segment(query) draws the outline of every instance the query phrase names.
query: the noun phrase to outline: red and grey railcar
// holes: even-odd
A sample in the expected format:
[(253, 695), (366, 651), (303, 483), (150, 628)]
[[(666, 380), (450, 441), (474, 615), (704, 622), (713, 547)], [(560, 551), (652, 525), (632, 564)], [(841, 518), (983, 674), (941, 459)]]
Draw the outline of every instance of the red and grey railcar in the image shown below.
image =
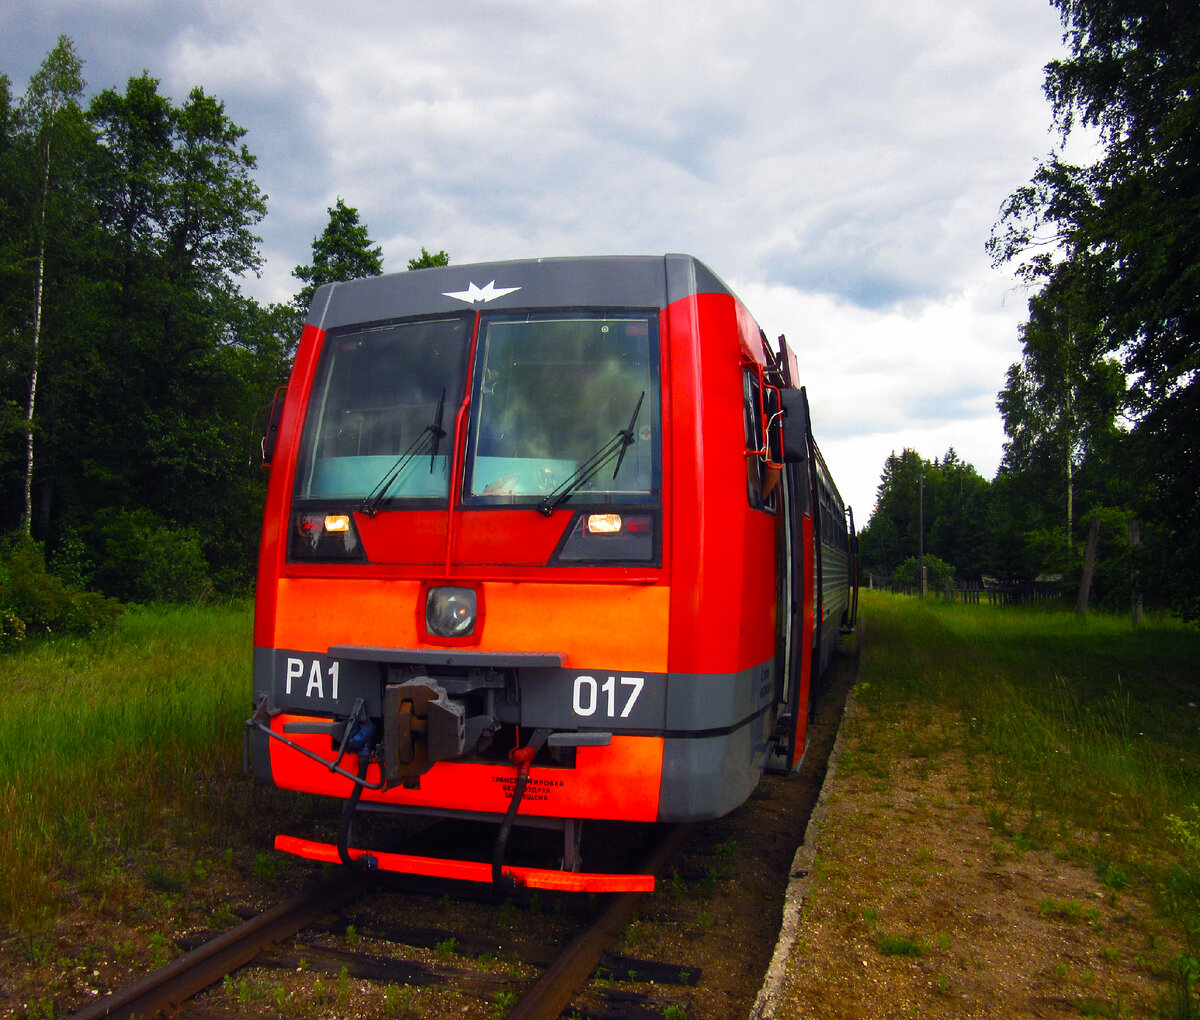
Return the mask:
[[(287, 390), (272, 416), (263, 450), (271, 469), (260, 556), (254, 648), (254, 714), (247, 724), (256, 773), (276, 786), (343, 799), (344, 823), (337, 844), (280, 835), (276, 847), (311, 859), (560, 890), (647, 888), (648, 876), (587, 873), (575, 858), (580, 823), (597, 818), (651, 823), (718, 818), (747, 799), (765, 768), (793, 769), (803, 754), (811, 688), (854, 612), (854, 531), (812, 435), (794, 356), (781, 339), (776, 350), (729, 288), (694, 257), (670, 255), (516, 261), (426, 269), (324, 286), (315, 295)], [(494, 820), (499, 825), (492, 862), (398, 855), (349, 845), (354, 812), (369, 809)], [(565, 861), (560, 869), (521, 868), (503, 860), (512, 823), (561, 826)]]

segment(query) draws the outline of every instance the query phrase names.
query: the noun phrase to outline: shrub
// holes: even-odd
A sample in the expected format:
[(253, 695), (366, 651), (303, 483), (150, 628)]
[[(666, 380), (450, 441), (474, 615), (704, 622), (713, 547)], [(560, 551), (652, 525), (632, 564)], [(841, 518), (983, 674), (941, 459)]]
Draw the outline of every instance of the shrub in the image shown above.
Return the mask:
[[(953, 585), (955, 578), (954, 568), (937, 557), (927, 553), (924, 557), (927, 575), (927, 591), (936, 593), (943, 590), (949, 585)], [(897, 568), (894, 579), (895, 587), (918, 591), (920, 583), (920, 570), (917, 558), (911, 556)]]
[(172, 527), (148, 510), (128, 510), (109, 508), (96, 514), (91, 535), (91, 543), (97, 565), (93, 575), (93, 583), (103, 591), (126, 601), (187, 603), (200, 601), (211, 589), (207, 562), (202, 552), (199, 535), (190, 527)]
[(0, 565), (0, 649), (11, 649), (29, 634), (68, 633), (89, 633), (115, 624), (122, 611), (121, 603), (98, 594), (77, 590), (47, 571), (41, 546), (22, 535), (10, 540)]

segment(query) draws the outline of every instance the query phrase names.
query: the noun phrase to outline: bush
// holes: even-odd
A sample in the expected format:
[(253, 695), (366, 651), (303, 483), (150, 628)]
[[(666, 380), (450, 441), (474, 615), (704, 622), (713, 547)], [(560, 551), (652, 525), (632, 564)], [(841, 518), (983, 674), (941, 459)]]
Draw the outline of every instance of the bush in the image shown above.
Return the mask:
[(47, 571), (41, 546), (23, 536), (18, 536), (10, 541), (0, 564), (0, 649), (9, 650), (30, 634), (69, 633), (91, 633), (99, 629), (115, 625), (123, 610), (119, 602), (98, 594), (77, 590)]
[[(927, 553), (924, 558), (927, 576), (927, 590), (934, 593), (942, 591), (948, 586), (953, 586), (955, 579), (955, 572), (953, 567), (937, 557)], [(894, 585), (898, 588), (913, 590), (920, 590), (920, 568), (917, 558), (911, 556), (897, 568), (894, 578)]]
[(189, 527), (172, 527), (148, 510), (127, 510), (112, 508), (97, 513), (91, 533), (96, 565), (92, 578), (93, 584), (108, 594), (126, 601), (187, 603), (199, 601), (211, 592), (208, 564), (203, 554), (199, 534)]

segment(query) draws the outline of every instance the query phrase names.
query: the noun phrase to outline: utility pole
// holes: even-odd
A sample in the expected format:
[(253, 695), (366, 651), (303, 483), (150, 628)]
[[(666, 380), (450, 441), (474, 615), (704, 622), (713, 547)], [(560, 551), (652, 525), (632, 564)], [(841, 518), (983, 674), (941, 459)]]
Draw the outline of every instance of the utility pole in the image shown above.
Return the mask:
[(925, 598), (927, 587), (927, 581), (924, 551), (924, 526), (923, 503), (923, 463), (921, 461), (919, 479), (919, 594), (921, 598)]

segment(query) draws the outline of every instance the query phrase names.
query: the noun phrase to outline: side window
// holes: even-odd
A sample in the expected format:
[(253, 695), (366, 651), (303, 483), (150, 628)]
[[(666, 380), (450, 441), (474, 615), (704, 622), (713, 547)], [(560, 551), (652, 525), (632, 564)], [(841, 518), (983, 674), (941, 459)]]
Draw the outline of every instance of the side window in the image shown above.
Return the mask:
[(747, 470), (747, 494), (751, 508), (773, 513), (777, 509), (779, 469), (768, 464), (769, 451), (764, 444), (764, 415), (767, 410), (763, 400), (769, 403), (772, 398), (764, 393), (760, 376), (754, 365), (748, 365), (743, 370), (745, 435), (746, 442), (745, 455)]

